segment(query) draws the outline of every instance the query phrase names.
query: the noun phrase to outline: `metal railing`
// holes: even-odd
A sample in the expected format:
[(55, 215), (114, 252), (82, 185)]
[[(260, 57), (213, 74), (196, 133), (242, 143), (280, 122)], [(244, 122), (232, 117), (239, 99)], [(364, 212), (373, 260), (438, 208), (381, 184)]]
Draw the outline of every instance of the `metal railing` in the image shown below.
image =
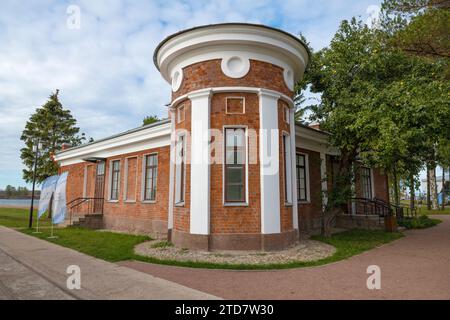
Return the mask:
[(391, 216), (393, 213), (392, 209), (388, 203), (380, 199), (375, 198), (371, 199), (367, 198), (351, 198), (348, 207), (347, 213), (355, 215), (377, 216), (381, 219), (383, 217)]
[(69, 212), (69, 223), (71, 226), (73, 218), (73, 214), (79, 214), (84, 216), (92, 214), (103, 214), (104, 198), (98, 198), (80, 197), (75, 199), (74, 199), (67, 203), (67, 207)]
[(400, 205), (393, 204), (391, 203), (390, 205), (392, 209), (395, 213), (397, 219), (402, 219), (405, 217), (417, 218), (420, 208), (418, 207), (411, 208), (409, 205), (404, 205), (400, 204)]

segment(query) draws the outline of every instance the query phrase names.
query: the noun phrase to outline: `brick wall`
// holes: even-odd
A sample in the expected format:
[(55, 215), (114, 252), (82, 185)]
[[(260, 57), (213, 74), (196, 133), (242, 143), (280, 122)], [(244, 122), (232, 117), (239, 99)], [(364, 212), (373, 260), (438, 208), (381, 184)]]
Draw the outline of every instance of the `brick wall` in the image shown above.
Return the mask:
[[(210, 200), (211, 233), (260, 233), (261, 226), (260, 207), (260, 176), (259, 161), (253, 164), (248, 163), (248, 188), (249, 206), (224, 206), (223, 201), (223, 159), (222, 163), (212, 164), (210, 170), (211, 187)], [(259, 130), (259, 100), (257, 95), (253, 93), (233, 93), (218, 93), (213, 95), (211, 102), (211, 128), (220, 130), (223, 134), (223, 125), (245, 125), (250, 129)], [(245, 97), (245, 114), (226, 114), (225, 110), (226, 106), (226, 97)], [(224, 149), (223, 145), (223, 141), (218, 141), (216, 151), (223, 153)], [(248, 146), (253, 149), (250, 152), (257, 152), (258, 139)]]
[(320, 153), (305, 149), (297, 148), (297, 152), (307, 154), (308, 156), (309, 184), (307, 184), (307, 189), (309, 186), (309, 193), (310, 197), (308, 202), (299, 202), (298, 206), (299, 230), (302, 232), (309, 232), (320, 228), (320, 222), (322, 202), (321, 197), (321, 181), (320, 166), (321, 164)]
[(272, 64), (260, 61), (250, 60), (250, 70), (244, 77), (236, 79), (227, 77), (221, 70), (221, 59), (216, 59), (193, 64), (188, 66), (183, 69), (183, 81), (178, 91), (172, 94), (172, 100), (189, 92), (205, 88), (213, 87), (240, 86), (262, 88), (278, 91), (292, 98), (293, 92), (289, 90), (285, 84), (283, 74), (283, 69)]
[[(180, 231), (189, 232), (190, 228), (190, 185), (191, 181), (190, 172), (190, 165), (188, 159), (190, 159), (190, 134), (187, 134), (185, 138), (186, 152), (185, 179), (185, 187), (184, 204), (181, 206), (174, 205), (173, 212), (173, 228)], [(184, 99), (186, 100), (180, 102), (176, 107), (184, 106), (184, 110), (185, 116), (184, 121), (178, 123), (177, 113), (175, 110), (175, 126), (176, 130), (185, 130), (189, 132), (191, 131), (191, 103), (189, 99)], [(176, 183), (174, 183), (174, 188), (176, 187)], [(175, 175), (175, 169), (174, 171), (174, 177)], [(175, 192), (172, 193), (175, 195)]]
[(286, 205), (285, 184), (285, 165), (283, 139), (283, 133), (286, 133), (290, 135), (290, 125), (285, 120), (285, 116), (284, 112), (287, 107), (286, 103), (280, 100), (279, 99), (278, 106), (278, 116), (279, 138), (279, 165), (280, 187), (280, 215), (281, 231), (289, 231), (293, 229), (293, 224), (292, 205)]
[[(164, 234), (167, 230), (169, 171), (169, 146), (158, 148), (145, 150), (113, 157), (107, 159), (105, 168), (104, 207), (104, 228), (141, 233), (152, 233), (157, 235)], [(78, 197), (83, 197), (84, 179), (85, 166), (87, 168), (86, 193), (86, 197), (94, 197), (95, 165), (87, 162), (61, 167), (61, 172), (69, 171), (67, 190), (67, 203)], [(143, 160), (143, 156), (150, 153), (158, 153), (158, 164), (156, 201), (150, 203), (146, 203), (141, 200)], [(119, 199), (113, 202), (108, 200), (110, 185), (110, 179), (109, 170), (112, 160), (120, 160), (120, 170)], [(129, 169), (126, 182), (125, 180), (125, 163), (127, 158), (128, 159)], [(126, 198), (125, 195), (125, 185), (127, 186)]]

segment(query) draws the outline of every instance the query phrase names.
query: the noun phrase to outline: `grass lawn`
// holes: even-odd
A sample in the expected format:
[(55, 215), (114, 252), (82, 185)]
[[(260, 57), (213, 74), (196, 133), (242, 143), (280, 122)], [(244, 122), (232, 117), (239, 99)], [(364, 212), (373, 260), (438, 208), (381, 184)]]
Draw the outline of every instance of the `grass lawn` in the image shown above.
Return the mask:
[(43, 228), (41, 234), (33, 234), (34, 229), (27, 229), (27, 209), (20, 209), (0, 208), (0, 225), (18, 228), (22, 232), (84, 253), (107, 261), (114, 262), (128, 260), (135, 260), (153, 263), (200, 268), (233, 269), (246, 270), (281, 269), (314, 266), (322, 265), (341, 260), (374, 248), (402, 237), (402, 233), (388, 233), (381, 231), (351, 230), (336, 234), (329, 238), (323, 238), (319, 236), (313, 236), (314, 240), (322, 241), (337, 248), (335, 254), (327, 258), (310, 262), (295, 262), (283, 264), (251, 265), (221, 264), (194, 262), (184, 262), (169, 260), (163, 260), (137, 255), (133, 252), (134, 246), (150, 239), (149, 237), (102, 231), (96, 231), (79, 228), (55, 228), (54, 233), (59, 238), (51, 239), (46, 238), (50, 235), (50, 228)]
[[(27, 228), (29, 221), (29, 209), (11, 208), (0, 208), (0, 225), (12, 228)], [(50, 226), (51, 222), (49, 219), (42, 217), (39, 222), (39, 226)], [(37, 215), (37, 211), (34, 209), (33, 218), (33, 226), (36, 226)]]

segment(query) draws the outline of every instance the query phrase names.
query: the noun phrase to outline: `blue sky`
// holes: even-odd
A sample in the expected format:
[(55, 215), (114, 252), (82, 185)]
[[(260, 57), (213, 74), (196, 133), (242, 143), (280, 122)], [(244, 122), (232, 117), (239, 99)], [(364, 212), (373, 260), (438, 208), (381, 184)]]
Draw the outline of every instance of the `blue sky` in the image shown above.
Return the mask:
[[(316, 51), (328, 45), (341, 20), (359, 16), (365, 21), (380, 2), (375, 0), (287, 0), (281, 1), (255, 0), (183, 1), (143, 1), (109, 0), (61, 1), (42, 0), (28, 1), (2, 0), (0, 14), (0, 189), (8, 185), (25, 185), (22, 179), (22, 164), (19, 156), (22, 143), (19, 138), (27, 119), (34, 110), (45, 102), (50, 93), (58, 87), (63, 105), (71, 110), (82, 132), (96, 139), (141, 125), (143, 116), (154, 114), (164, 118), (167, 114), (165, 104), (170, 101), (170, 87), (160, 76), (152, 61), (153, 52), (158, 43), (167, 36), (180, 30), (198, 25), (222, 22), (245, 22), (260, 23), (280, 28), (294, 34), (303, 33)], [(80, 29), (68, 29), (67, 24), (69, 4), (80, 7), (81, 19)]]

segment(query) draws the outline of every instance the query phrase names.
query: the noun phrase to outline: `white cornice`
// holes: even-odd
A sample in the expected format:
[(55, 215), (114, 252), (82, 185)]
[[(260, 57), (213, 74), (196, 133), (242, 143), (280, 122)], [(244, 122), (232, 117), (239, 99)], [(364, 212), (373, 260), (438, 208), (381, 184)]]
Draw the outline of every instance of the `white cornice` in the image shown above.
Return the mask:
[(262, 88), (254, 87), (243, 87), (238, 86), (234, 87), (213, 87), (196, 90), (191, 92), (187, 94), (182, 95), (173, 100), (170, 106), (173, 108), (179, 103), (184, 100), (199, 95), (204, 95), (214, 93), (231, 92), (254, 93), (260, 95), (270, 95), (281, 99), (287, 103), (291, 108), (294, 104), (293, 99), (288, 96), (276, 91)]
[[(267, 62), (283, 68), (285, 80), (288, 86), (292, 88), (292, 78), (295, 82), (301, 78), (308, 62), (308, 52), (304, 45), (292, 36), (280, 31), (261, 26), (249, 25), (213, 25), (189, 30), (176, 35), (163, 42), (156, 52), (155, 57), (155, 62), (163, 77), (171, 84), (174, 70), (179, 70), (191, 64), (214, 59), (226, 60), (230, 57), (239, 57), (244, 62), (248, 60), (255, 60)], [(242, 73), (230, 74), (234, 77), (238, 77), (245, 73), (246, 68), (242, 68)]]
[(81, 162), (83, 157), (84, 158), (92, 156), (101, 157), (105, 157), (158, 147), (167, 145), (170, 145), (171, 122), (169, 122), (164, 124), (133, 132), (124, 134), (110, 139), (106, 139), (95, 143), (61, 152), (55, 155), (55, 160), (63, 164)]

